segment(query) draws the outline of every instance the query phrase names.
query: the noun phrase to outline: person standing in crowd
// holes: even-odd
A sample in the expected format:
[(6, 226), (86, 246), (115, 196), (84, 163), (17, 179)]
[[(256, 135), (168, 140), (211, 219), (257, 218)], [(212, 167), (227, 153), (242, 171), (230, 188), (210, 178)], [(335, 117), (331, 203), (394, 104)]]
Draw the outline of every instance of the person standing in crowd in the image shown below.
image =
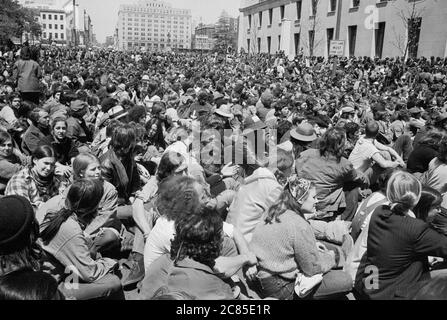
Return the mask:
[(39, 106), (40, 96), (40, 87), (39, 82), (43, 75), (42, 70), (40, 66), (36, 61), (31, 59), (31, 48), (27, 46), (21, 47), (20, 55), (20, 59), (14, 64), (13, 73), (13, 78), (16, 79), (18, 92), (19, 90), (21, 97), (22, 101), (29, 101)]

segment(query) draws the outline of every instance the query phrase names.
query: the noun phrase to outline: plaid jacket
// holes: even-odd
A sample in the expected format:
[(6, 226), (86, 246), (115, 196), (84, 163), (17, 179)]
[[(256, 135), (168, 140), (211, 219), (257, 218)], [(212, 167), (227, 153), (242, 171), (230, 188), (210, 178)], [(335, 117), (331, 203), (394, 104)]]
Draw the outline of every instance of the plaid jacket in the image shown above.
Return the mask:
[(64, 180), (60, 177), (56, 176), (54, 177), (53, 182), (49, 187), (44, 190), (39, 191), (37, 186), (34, 180), (31, 175), (30, 168), (28, 167), (21, 170), (14, 175), (9, 181), (6, 187), (5, 195), (17, 195), (22, 196), (29, 200), (35, 211), (36, 212), (40, 205), (55, 196), (63, 193), (68, 185), (68, 181)]

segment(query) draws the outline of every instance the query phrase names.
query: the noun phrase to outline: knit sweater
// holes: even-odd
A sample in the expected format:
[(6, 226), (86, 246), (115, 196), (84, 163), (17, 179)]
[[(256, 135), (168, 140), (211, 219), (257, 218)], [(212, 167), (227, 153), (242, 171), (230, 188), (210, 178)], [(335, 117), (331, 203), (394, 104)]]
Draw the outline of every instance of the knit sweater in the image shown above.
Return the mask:
[(253, 253), (258, 257), (259, 275), (261, 278), (273, 275), (279, 275), (284, 278), (294, 280), (298, 273), (303, 273), (308, 276), (312, 276), (321, 273), (325, 273), (331, 269), (335, 264), (334, 257), (327, 253), (321, 252), (317, 247), (316, 241), (312, 227), (306, 220), (293, 211), (288, 210), (279, 217), (280, 222), (274, 221), (270, 224), (261, 221), (256, 227), (250, 246)]

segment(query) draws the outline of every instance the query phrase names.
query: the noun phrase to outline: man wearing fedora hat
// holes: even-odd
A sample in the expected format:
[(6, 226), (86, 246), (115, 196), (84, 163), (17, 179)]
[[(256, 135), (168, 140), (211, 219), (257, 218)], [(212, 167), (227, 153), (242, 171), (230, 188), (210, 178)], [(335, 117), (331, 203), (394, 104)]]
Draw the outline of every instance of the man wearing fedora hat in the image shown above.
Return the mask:
[(301, 153), (302, 152), (310, 148), (313, 142), (317, 140), (317, 136), (315, 132), (314, 128), (311, 124), (307, 123), (302, 123), (295, 128), (290, 131), (290, 140), (292, 143), (293, 147), (294, 159), (298, 159)]

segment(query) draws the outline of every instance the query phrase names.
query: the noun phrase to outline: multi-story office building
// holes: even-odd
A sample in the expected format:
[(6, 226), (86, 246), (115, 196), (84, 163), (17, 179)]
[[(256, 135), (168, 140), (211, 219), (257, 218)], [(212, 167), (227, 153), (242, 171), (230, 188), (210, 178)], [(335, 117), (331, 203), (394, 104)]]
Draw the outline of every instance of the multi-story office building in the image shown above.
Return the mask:
[(350, 56), (391, 57), (400, 56), (439, 56), (443, 57), (447, 55), (447, 30), (444, 25), (447, 20), (447, 1), (391, 0), (242, 0), (242, 5), (240, 9), (239, 48), (243, 48), (247, 52), (271, 52), (283, 51), (288, 55), (292, 56), (302, 52), (302, 54), (328, 57), (331, 40), (342, 40), (344, 45), (343, 56)]
[(67, 43), (72, 46), (89, 46), (92, 44), (93, 32), (93, 26), (91, 18), (86, 9), (82, 5), (78, 4), (76, 0), (67, 0), (63, 5), (63, 9), (66, 13), (67, 19)]
[(137, 4), (129, 5), (121, 5), (118, 15), (117, 36), (117, 44), (119, 50), (132, 50), (144, 48), (150, 51), (161, 51), (173, 49), (190, 49), (192, 36), (192, 18), (190, 9), (183, 9), (173, 8), (171, 4), (165, 2), (154, 0), (140, 0)]
[(66, 14), (64, 10), (48, 9), (40, 9), (39, 18), (39, 22), (42, 28), (42, 33), (41, 37), (44, 42), (47, 41), (50, 43), (54, 43), (64, 45), (66, 44), (67, 36), (66, 18)]
[(214, 48), (215, 40), (216, 27), (215, 24), (199, 24), (195, 29), (195, 33), (193, 37), (193, 49), (200, 50), (211, 50)]

